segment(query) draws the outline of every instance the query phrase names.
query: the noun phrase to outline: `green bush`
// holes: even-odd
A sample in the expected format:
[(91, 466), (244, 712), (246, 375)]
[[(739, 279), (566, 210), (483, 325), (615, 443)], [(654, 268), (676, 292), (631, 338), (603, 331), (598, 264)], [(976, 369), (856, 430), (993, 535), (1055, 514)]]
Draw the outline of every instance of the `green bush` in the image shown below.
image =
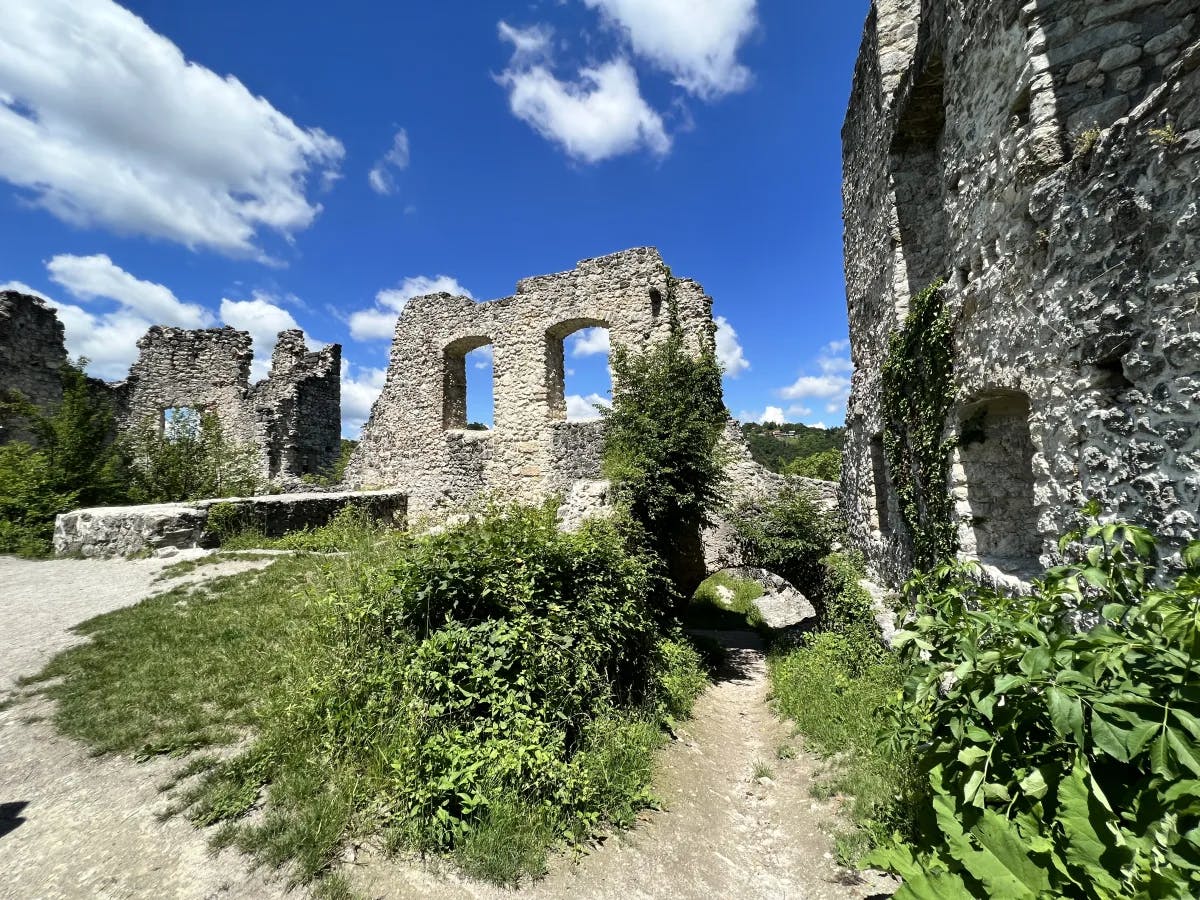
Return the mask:
[(731, 519), (742, 555), (747, 565), (764, 568), (786, 579), (806, 594), (815, 594), (823, 580), (822, 559), (828, 555), (839, 532), (836, 520), (819, 507), (811, 495), (803, 488), (789, 484), (771, 501), (752, 501), (741, 505), (732, 512)]
[(843, 631), (865, 628), (873, 633), (875, 629), (872, 597), (859, 583), (866, 576), (864, 562), (859, 554), (830, 553), (820, 560), (820, 581), (814, 600), (818, 609), (820, 627), (825, 630)]
[(0, 553), (13, 553), (34, 558), (50, 552), (55, 516), (76, 506), (77, 492), (64, 489), (46, 453), (36, 450), (25, 443), (16, 442), (0, 446)]
[(172, 502), (211, 498), (256, 495), (264, 490), (257, 450), (236, 444), (226, 437), (217, 416), (209, 411), (175, 418), (168, 429), (153, 421), (145, 421), (122, 441), (122, 450), (125, 455), (129, 472), (128, 492), (135, 503)]
[(869, 860), (902, 875), (907, 883), (897, 897), (1196, 897), (1200, 890), (1200, 542), (1186, 548), (1184, 573), (1170, 573), (1154, 565), (1154, 538), (1140, 527), (1099, 523), (1063, 539), (1064, 551), (1074, 547), (1079, 561), (1049, 570), (1028, 596), (1009, 597), (988, 588), (960, 568), (946, 565), (906, 586), (915, 614), (914, 628), (899, 637), (915, 671), (890, 719), (891, 747), (916, 754), (927, 781), (921, 821), (912, 841), (877, 851)]
[(798, 458), (786, 465), (783, 469), (784, 474), (830, 481), (838, 481), (841, 475), (842, 453), (839, 449), (830, 449), (807, 456)]
[[(549, 842), (581, 840), (606, 822), (625, 823), (647, 802), (652, 753), (662, 739), (659, 721), (685, 715), (705, 682), (696, 650), (664, 631), (665, 611), (653, 607), (653, 558), (629, 550), (625, 529), (611, 522), (590, 522), (574, 535), (558, 532), (553, 508), (494, 511), (438, 534), (404, 539), (384, 555), (372, 548), (329, 563), (331, 576), (313, 615), (313, 624), (289, 661), (286, 682), (254, 748), (214, 773), (201, 816), (234, 819), (253, 803), (261, 784), (270, 784), (271, 812), (261, 825), (235, 825), (227, 840), (269, 855), (280, 833), (310, 875), (330, 858), (346, 829), (384, 830), (392, 846), (453, 853), (468, 870), (505, 883), (539, 871)], [(313, 771), (328, 773), (317, 781), (299, 776)], [(314, 821), (341, 823), (317, 831)]]
[(687, 351), (673, 305), (671, 337), (637, 354), (618, 346), (612, 356), (614, 399), (612, 409), (602, 410), (605, 422), (604, 473), (613, 482), (615, 495), (645, 532), (644, 540), (666, 567), (673, 588), (681, 596), (690, 596), (705, 575), (700, 530), (721, 500), (725, 465), (717, 444), (729, 416), (722, 402), (721, 369), (711, 349), (694, 354)]
[(836, 632), (817, 632), (804, 636), (799, 646), (784, 653), (773, 653), (769, 660), (773, 698), (780, 714), (794, 721), (809, 748), (833, 762), (831, 775), (819, 788), (822, 793), (839, 793), (850, 797), (850, 814), (862, 833), (855, 843), (855, 850), (886, 840), (894, 833), (911, 834), (914, 775), (908, 750), (878, 744), (879, 717), (903, 685), (906, 668), (898, 656), (885, 648), (873, 631), (862, 625)]

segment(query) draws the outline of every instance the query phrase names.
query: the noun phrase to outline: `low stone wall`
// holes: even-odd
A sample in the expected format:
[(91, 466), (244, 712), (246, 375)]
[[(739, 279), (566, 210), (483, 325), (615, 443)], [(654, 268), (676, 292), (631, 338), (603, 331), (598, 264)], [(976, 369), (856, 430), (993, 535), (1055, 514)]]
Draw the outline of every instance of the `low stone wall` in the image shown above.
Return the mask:
[(82, 509), (59, 515), (55, 523), (54, 549), (57, 554), (96, 557), (126, 556), (164, 548), (216, 547), (220, 540), (206, 527), (210, 510), (219, 504), (233, 506), (233, 521), (241, 528), (255, 528), (268, 537), (275, 537), (306, 527), (321, 527), (346, 506), (363, 509), (372, 519), (402, 528), (407, 517), (407, 497), (402, 491), (388, 491), (285, 494), (246, 498), (226, 498), (183, 503)]

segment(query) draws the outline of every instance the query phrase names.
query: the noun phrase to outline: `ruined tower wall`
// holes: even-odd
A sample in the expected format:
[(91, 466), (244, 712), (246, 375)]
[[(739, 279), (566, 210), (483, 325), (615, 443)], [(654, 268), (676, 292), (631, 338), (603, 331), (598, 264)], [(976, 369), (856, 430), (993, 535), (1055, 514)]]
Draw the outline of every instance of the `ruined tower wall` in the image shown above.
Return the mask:
[(250, 391), (250, 370), (253, 354), (250, 334), (231, 328), (192, 330), (154, 325), (137, 343), (139, 355), (121, 389), (123, 400), (120, 421), (122, 431), (149, 425), (161, 427), (165, 410), (183, 408), (215, 413), (227, 438), (243, 444), (255, 440), (255, 421), (248, 407)]
[[(846, 272), (854, 370), (841, 501), (854, 539), (884, 578), (895, 581), (910, 564), (892, 474), (882, 459), (880, 377), (889, 335), (902, 324), (911, 297), (938, 277), (946, 280), (943, 296), (955, 319), (955, 410), (945, 424), (947, 438), (963, 437), (950, 477), (962, 553), (1010, 574), (1024, 574), (1054, 553), (1053, 539), (1087, 498), (1097, 498), (1114, 514), (1151, 525), (1177, 546), (1196, 532), (1200, 495), (1200, 275), (1200, 17), (1195, 0), (1140, 0), (1136, 2), (924, 0), (919, 7), (878, 0), (868, 21), (843, 137)], [(908, 55), (902, 75), (893, 66)]]
[(276, 344), (269, 377), (251, 386), (250, 369), (253, 356), (251, 335), (231, 328), (192, 330), (155, 326), (138, 342), (139, 356), (117, 394), (121, 397), (121, 430), (137, 428), (148, 422), (160, 427), (166, 409), (188, 408), (215, 414), (227, 439), (257, 448), (263, 478), (275, 479), (327, 471), (336, 463), (340, 450), (340, 346), (334, 345), (309, 353), (300, 330), (281, 331)]
[[(17, 391), (39, 408), (49, 409), (62, 400), (61, 368), (67, 363), (63, 328), (53, 308), (39, 298), (12, 291), (0, 292), (0, 392)], [(29, 440), (32, 436), (19, 420), (0, 421), (0, 443), (12, 440)]]
[[(493, 492), (513, 500), (533, 500), (553, 494), (565, 494), (576, 479), (598, 477), (602, 424), (567, 422), (563, 383), (563, 340), (584, 327), (606, 326), (612, 347), (642, 348), (669, 334), (669, 307), (673, 297), (686, 338), (696, 348), (713, 346), (711, 300), (696, 282), (674, 278), (655, 248), (640, 248), (582, 262), (571, 271), (525, 279), (518, 284), (516, 295), (484, 303), (443, 293), (409, 300), (397, 324), (386, 381), (347, 473), (349, 485), (397, 486), (409, 491), (409, 509), (417, 515)], [(490, 431), (466, 430), (464, 354), (491, 343), (494, 356), (494, 428)]]

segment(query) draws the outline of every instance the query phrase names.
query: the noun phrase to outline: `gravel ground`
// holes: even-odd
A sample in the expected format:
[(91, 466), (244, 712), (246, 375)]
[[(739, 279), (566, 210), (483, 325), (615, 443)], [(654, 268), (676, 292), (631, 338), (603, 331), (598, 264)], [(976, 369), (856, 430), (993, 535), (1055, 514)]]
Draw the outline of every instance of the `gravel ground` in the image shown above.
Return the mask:
[[(180, 765), (180, 760), (158, 759), (140, 765), (123, 756), (92, 757), (82, 745), (59, 735), (47, 720), (53, 709), (48, 701), (34, 697), (0, 712), (0, 898), (19, 900), (154, 898), (245, 900), (283, 897), (283, 885), (253, 871), (233, 852), (210, 856), (204, 836), (179, 817), (159, 822), (156, 814), (167, 806), (157, 786)], [(0, 697), (9, 692), (18, 677), (36, 672), (56, 653), (84, 639), (67, 630), (98, 614), (132, 604), (169, 587), (263, 566), (266, 562), (238, 561), (200, 567), (181, 579), (152, 583), (167, 564), (204, 554), (200, 551), (143, 560), (63, 560), (29, 561), (0, 556)], [(288, 897), (303, 897), (305, 892), (291, 892)]]
[[(795, 740), (766, 706), (767, 680), (763, 647), (755, 636), (727, 634), (723, 638), (733, 646), (730, 663), (662, 756), (658, 792), (665, 808), (645, 814), (631, 832), (611, 837), (580, 860), (558, 857), (547, 878), (516, 893), (483, 886), (422, 863), (380, 859), (364, 848), (341, 869), (363, 895), (373, 898), (496, 898), (616, 898), (636, 900), (721, 898), (843, 900), (893, 892), (895, 885), (881, 876), (863, 879), (836, 866), (830, 832), (838, 826), (835, 804), (813, 800), (808, 791), (819, 763), (802, 751), (793, 760), (776, 759), (776, 747)], [(57, 734), (46, 718), (52, 713), (50, 702), (34, 696), (0, 711), (0, 898), (156, 898), (243, 900), (305, 897), (305, 890), (288, 890), (280, 879), (252, 869), (245, 858), (229, 850), (215, 857), (206, 850), (206, 835), (179, 818), (157, 819), (168, 802), (157, 786), (182, 763), (166, 758), (139, 764), (123, 756), (91, 757), (83, 746)], [(65, 560), (30, 562), (0, 556), (0, 697), (9, 692), (17, 677), (35, 672), (57, 652), (81, 640), (68, 629), (99, 613), (131, 604), (162, 589), (267, 564), (242, 560), (202, 567), (170, 583), (153, 581), (166, 565), (187, 556), (129, 561)], [(771, 768), (773, 778), (754, 778), (759, 761)]]

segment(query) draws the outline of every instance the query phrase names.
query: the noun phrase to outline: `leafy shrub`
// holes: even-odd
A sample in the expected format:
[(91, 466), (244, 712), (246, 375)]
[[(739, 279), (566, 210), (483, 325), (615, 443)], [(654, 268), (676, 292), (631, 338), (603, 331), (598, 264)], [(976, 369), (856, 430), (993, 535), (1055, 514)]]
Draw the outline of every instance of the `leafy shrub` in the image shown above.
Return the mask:
[[(374, 544), (328, 564), (330, 575), (304, 640), (298, 641), (284, 686), (255, 747), (213, 773), (208, 791), (222, 802), (197, 806), (209, 820), (236, 818), (253, 803), (260, 785), (270, 783), (271, 810), (262, 825), (236, 825), (226, 839), (262, 853), (282, 843), (305, 848), (300, 871), (314, 873), (329, 859), (347, 828), (384, 829), (393, 846), (452, 852), (468, 870), (505, 883), (540, 870), (550, 841), (579, 841), (605, 822), (626, 823), (647, 801), (652, 752), (661, 740), (660, 719), (685, 715), (705, 682), (695, 649), (664, 632), (665, 613), (651, 605), (654, 559), (628, 550), (627, 533), (617, 522), (590, 522), (574, 535), (558, 532), (553, 508), (495, 511), (435, 535), (401, 538), (384, 553)], [(316, 780), (299, 777), (313, 771), (326, 773)]]
[(1193, 897), (1200, 893), (1200, 564), (1200, 543), (1193, 543), (1183, 555), (1186, 571), (1173, 577), (1155, 567), (1153, 536), (1139, 527), (1095, 523), (1084, 533), (1066, 535), (1062, 547), (1078, 547), (1079, 561), (1049, 570), (1028, 596), (1008, 597), (979, 584), (960, 568), (946, 565), (906, 586), (916, 615), (914, 628), (900, 636), (914, 673), (891, 717), (892, 747), (915, 753), (928, 780), (921, 824), (910, 847), (899, 842), (869, 859), (905, 877), (906, 885), (897, 897)]
[(261, 493), (265, 486), (261, 477), (257, 450), (236, 444), (225, 436), (218, 417), (213, 412), (202, 412), (197, 415), (180, 416), (172, 421), (169, 429), (152, 420), (144, 422), (121, 442), (130, 473), (129, 494), (135, 502), (172, 502), (219, 497), (246, 496)]
[(821, 576), (815, 599), (819, 615), (819, 626), (825, 630), (843, 631), (866, 628), (874, 633), (874, 611), (870, 594), (859, 584), (866, 574), (864, 562), (860, 554), (830, 553), (820, 560)]
[(605, 420), (604, 473), (613, 482), (615, 495), (644, 530), (644, 540), (666, 567), (674, 588), (684, 596), (690, 595), (705, 575), (700, 530), (720, 500), (725, 468), (717, 445), (728, 417), (722, 401), (721, 369), (711, 348), (697, 354), (687, 352), (673, 306), (671, 336), (639, 354), (618, 346), (611, 355), (615, 389), (612, 409), (601, 409)]
[(829, 481), (838, 481), (841, 475), (842, 455), (841, 451), (837, 449), (831, 449), (796, 459), (783, 468), (785, 474)]
[(0, 446), (0, 553), (13, 553), (34, 558), (50, 552), (55, 516), (76, 506), (77, 492), (64, 489), (47, 455), (23, 443), (15, 442)]
[(819, 507), (807, 490), (789, 484), (771, 501), (751, 501), (740, 505), (732, 513), (731, 520), (743, 558), (748, 565), (764, 568), (786, 579), (802, 591), (809, 594), (815, 593), (823, 578), (821, 560), (829, 554), (839, 531), (835, 519)]

